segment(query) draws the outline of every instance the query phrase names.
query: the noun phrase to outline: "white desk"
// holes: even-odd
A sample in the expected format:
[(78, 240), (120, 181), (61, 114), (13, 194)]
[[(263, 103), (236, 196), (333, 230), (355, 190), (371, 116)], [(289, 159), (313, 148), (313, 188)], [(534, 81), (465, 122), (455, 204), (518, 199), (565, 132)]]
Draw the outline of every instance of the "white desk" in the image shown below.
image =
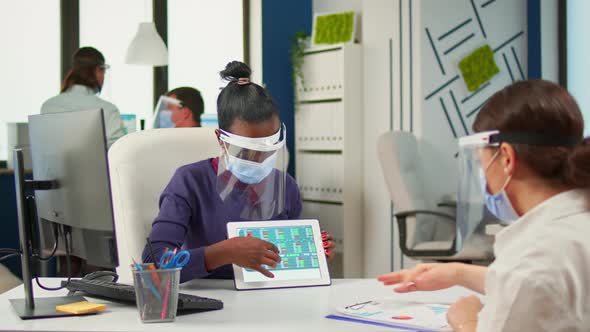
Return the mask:
[[(441, 303), (451, 303), (460, 296), (471, 294), (468, 290), (458, 287), (438, 292), (403, 294), (396, 294), (391, 291), (391, 287), (385, 287), (373, 279), (335, 279), (332, 286), (270, 290), (240, 291), (234, 290), (233, 281), (223, 280), (197, 280), (181, 285), (181, 292), (220, 299), (224, 302), (224, 309), (215, 311), (178, 316), (174, 323), (144, 324), (140, 322), (136, 307), (110, 303), (108, 310), (97, 315), (65, 318), (58, 318), (23, 321), (14, 313), (8, 299), (15, 298), (22, 298), (24, 294), (22, 285), (0, 296), (0, 331), (169, 331), (257, 331), (307, 331), (395, 331), (394, 329), (349, 322), (343, 322), (324, 318), (334, 312), (333, 308), (350, 304), (363, 300), (393, 296), (406, 300), (427, 301)], [(51, 292), (40, 290), (34, 282), (36, 297), (65, 295), (67, 291)], [(43, 282), (50, 286), (57, 286), (60, 279), (44, 278)], [(93, 302), (103, 302), (98, 299)]]

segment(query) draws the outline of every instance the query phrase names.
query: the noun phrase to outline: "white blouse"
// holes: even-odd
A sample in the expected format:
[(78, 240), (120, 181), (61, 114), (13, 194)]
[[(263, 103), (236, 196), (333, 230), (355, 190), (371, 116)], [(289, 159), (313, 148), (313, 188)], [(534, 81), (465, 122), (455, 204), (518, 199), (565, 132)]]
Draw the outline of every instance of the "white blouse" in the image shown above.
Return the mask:
[(486, 298), (484, 307), (480, 313), (477, 331), (590, 331), (590, 190), (576, 189), (556, 195), (534, 208), (512, 224), (497, 234), (494, 249), (496, 260), (490, 266), (487, 273), (485, 286)]
[(94, 91), (87, 87), (82, 85), (73, 85), (69, 90), (47, 100), (41, 107), (41, 114), (50, 113), (70, 111), (90, 110), (95, 109), (103, 109), (104, 116), (105, 134), (109, 148), (116, 140), (124, 135), (125, 131), (123, 123), (120, 117), (120, 113), (115, 105), (98, 97)]

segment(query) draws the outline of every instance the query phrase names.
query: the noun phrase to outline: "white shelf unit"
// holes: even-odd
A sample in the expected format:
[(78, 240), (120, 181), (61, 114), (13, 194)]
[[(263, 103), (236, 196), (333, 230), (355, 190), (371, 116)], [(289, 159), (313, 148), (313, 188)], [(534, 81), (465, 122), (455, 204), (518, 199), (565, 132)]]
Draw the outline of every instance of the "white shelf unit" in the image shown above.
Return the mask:
[(303, 218), (318, 219), (322, 227), (333, 235), (337, 246), (335, 259), (331, 264), (332, 277), (354, 278), (363, 276), (363, 233), (362, 210), (362, 149), (363, 143), (361, 46), (357, 44), (346, 44), (336, 46), (305, 49), (302, 69), (303, 82), (298, 77), (296, 87), (295, 138), (296, 156), (296, 174), (303, 200)]

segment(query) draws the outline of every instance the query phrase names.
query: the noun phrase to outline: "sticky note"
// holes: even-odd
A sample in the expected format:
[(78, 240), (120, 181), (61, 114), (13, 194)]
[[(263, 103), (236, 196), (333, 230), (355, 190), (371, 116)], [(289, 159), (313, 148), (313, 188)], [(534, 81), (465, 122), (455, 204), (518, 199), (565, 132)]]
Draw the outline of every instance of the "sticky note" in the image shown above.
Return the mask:
[(98, 312), (106, 309), (108, 307), (104, 304), (93, 303), (86, 301), (83, 301), (64, 305), (60, 305), (56, 306), (56, 310), (60, 312), (75, 314), (84, 314)]

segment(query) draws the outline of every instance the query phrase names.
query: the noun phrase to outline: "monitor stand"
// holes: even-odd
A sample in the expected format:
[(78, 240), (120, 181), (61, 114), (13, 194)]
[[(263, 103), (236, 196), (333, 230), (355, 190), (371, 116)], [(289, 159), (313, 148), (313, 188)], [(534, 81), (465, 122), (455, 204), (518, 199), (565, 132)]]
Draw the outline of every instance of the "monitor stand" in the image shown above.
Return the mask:
[(23, 152), (19, 149), (14, 150), (14, 168), (19, 228), (23, 284), (25, 292), (25, 298), (21, 299), (10, 299), (13, 308), (22, 320), (30, 319), (71, 316), (74, 314), (57, 312), (56, 305), (69, 304), (86, 300), (81, 296), (68, 296), (62, 297), (40, 298), (34, 299), (32, 282), (31, 265), (30, 259), (31, 255), (30, 249), (32, 236), (31, 231), (33, 222), (25, 205), (26, 200), (25, 193), (26, 189), (39, 190), (48, 190), (55, 189), (59, 186), (56, 181), (25, 181), (24, 171)]
[(11, 305), (19, 317), (24, 320), (46, 318), (61, 317), (74, 316), (78, 316), (81, 314), (76, 314), (60, 312), (56, 310), (56, 306), (79, 302), (87, 300), (81, 296), (65, 296), (63, 297), (58, 297), (38, 298), (34, 299), (34, 306), (32, 307), (28, 304), (25, 298), (21, 299), (10, 299)]

